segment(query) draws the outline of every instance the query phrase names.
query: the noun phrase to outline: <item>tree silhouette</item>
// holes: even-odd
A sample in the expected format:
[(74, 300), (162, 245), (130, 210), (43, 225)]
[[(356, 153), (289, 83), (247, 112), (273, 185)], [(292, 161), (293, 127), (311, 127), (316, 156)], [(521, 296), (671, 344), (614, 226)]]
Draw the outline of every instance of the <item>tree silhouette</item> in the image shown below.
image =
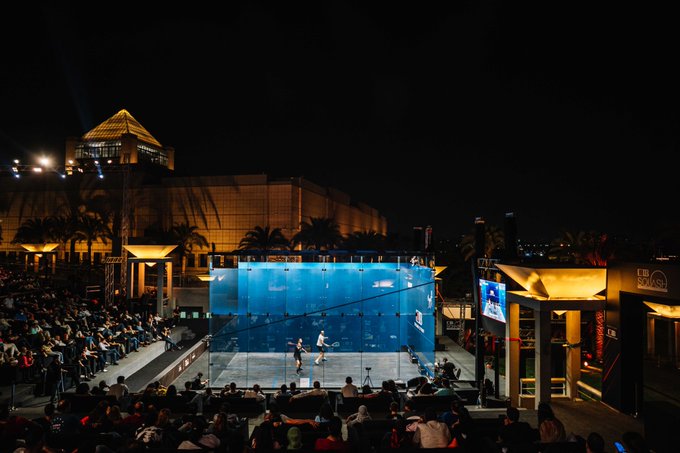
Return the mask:
[(173, 225), (170, 231), (170, 236), (171, 244), (178, 244), (173, 253), (178, 256), (181, 264), (181, 272), (184, 276), (186, 269), (186, 255), (192, 253), (194, 245), (201, 248), (210, 246), (205, 236), (197, 232), (198, 226), (194, 225), (190, 226), (185, 222)]
[(339, 226), (334, 219), (328, 218), (324, 218), (310, 217), (310, 222), (302, 222), (300, 231), (294, 235), (292, 241), (294, 246), (301, 244), (304, 249), (313, 249), (319, 251), (324, 249), (329, 250), (334, 248), (342, 242), (342, 236), (340, 232)]
[(43, 244), (49, 242), (52, 238), (52, 230), (50, 217), (43, 219), (38, 217), (26, 219), (18, 228), (12, 241), (13, 244)]
[(272, 250), (283, 250), (289, 247), (290, 242), (283, 234), (279, 228), (270, 229), (270, 225), (263, 228), (259, 226), (255, 226), (252, 230), (248, 231), (239, 243), (239, 250), (259, 250), (265, 253)]
[[(505, 239), (503, 230), (495, 226), (486, 224), (485, 229), (484, 258), (493, 258), (496, 252), (505, 248)], [(461, 252), (466, 262), (474, 256), (476, 249), (475, 230), (465, 235), (461, 240), (460, 244)]]
[(76, 234), (78, 242), (85, 241), (87, 246), (88, 262), (91, 267), (92, 263), (92, 245), (96, 242), (100, 240), (106, 245), (112, 237), (112, 233), (108, 224), (99, 216), (92, 213), (81, 215)]
[(349, 250), (374, 250), (379, 251), (384, 249), (386, 241), (386, 236), (373, 230), (368, 231), (356, 231), (348, 235), (343, 242), (343, 247)]

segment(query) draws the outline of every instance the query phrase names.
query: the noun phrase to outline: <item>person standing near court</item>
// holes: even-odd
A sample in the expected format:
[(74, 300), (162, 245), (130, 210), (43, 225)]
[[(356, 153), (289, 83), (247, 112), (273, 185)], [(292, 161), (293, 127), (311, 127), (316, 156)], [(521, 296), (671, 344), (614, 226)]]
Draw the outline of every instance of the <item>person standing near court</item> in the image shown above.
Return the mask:
[(295, 346), (294, 357), (296, 364), (297, 369), (295, 373), (299, 375), (302, 369), (302, 362), (301, 353), (303, 352), (307, 352), (304, 348), (302, 342), (302, 338), (299, 338), (296, 344), (288, 343), (289, 345), (293, 345)]
[(316, 345), (319, 352), (319, 355), (314, 362), (316, 366), (319, 365), (319, 361), (328, 361), (325, 357), (325, 347), (329, 347), (329, 345), (325, 343), (325, 340), (329, 338), (327, 336), (326, 338), (322, 329), (319, 334)]

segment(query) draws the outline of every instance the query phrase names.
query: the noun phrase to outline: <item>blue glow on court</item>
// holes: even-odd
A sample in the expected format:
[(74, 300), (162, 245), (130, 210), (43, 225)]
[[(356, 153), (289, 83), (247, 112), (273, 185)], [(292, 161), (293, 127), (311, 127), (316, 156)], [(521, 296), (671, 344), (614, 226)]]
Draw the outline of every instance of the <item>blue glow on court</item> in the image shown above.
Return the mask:
[(213, 338), (211, 352), (290, 352), (289, 342), (294, 342), (301, 336), (304, 344), (314, 349), (319, 331), (324, 329), (328, 344), (337, 343), (332, 352), (398, 352), (409, 346), (418, 353), (424, 362), (434, 362), (434, 322), (435, 302), (434, 271), (431, 267), (394, 263), (317, 263), (241, 262), (236, 269), (215, 269), (210, 273), (215, 277), (210, 286), (211, 334)]

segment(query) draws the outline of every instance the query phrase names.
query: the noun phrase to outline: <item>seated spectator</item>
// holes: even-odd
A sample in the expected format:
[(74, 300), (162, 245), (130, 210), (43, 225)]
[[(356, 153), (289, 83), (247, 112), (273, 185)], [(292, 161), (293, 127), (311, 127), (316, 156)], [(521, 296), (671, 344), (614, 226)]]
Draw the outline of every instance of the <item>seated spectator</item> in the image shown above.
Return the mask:
[(409, 401), (405, 401), (404, 404), (404, 410), (402, 415), (405, 420), (414, 421), (414, 420), (418, 420), (420, 419), (420, 415), (413, 409), (413, 404)]
[(178, 396), (178, 394), (176, 386), (174, 384), (170, 384), (167, 388), (165, 395), (167, 397), (174, 397)]
[(336, 450), (347, 451), (348, 449), (347, 445), (343, 439), (342, 434), (342, 422), (340, 418), (335, 415), (331, 420), (328, 426), (329, 430), (329, 435), (325, 438), (317, 439), (313, 448), (320, 451), (329, 450)]
[(334, 415), (333, 410), (331, 406), (328, 402), (324, 402), (320, 407), (319, 412), (315, 417), (315, 421), (319, 423), (328, 423)]
[(184, 397), (189, 400), (193, 399), (197, 394), (196, 390), (191, 390), (193, 385), (192, 381), (186, 381), (184, 384), (184, 388), (185, 389), (178, 393)]
[(252, 389), (247, 390), (243, 396), (245, 398), (254, 398), (258, 401), (260, 402), (265, 400), (266, 398), (259, 385), (260, 384), (254, 384), (252, 388)]
[(110, 387), (106, 394), (115, 396), (118, 401), (122, 401), (123, 397), (128, 396), (130, 392), (128, 387), (125, 383), (125, 377), (121, 375), (117, 377), (117, 382)]
[(282, 384), (280, 388), (275, 394), (275, 398), (282, 397), (290, 397), (291, 395), (286, 384)]
[(537, 411), (537, 416), (539, 423), (540, 440), (544, 443), (559, 442), (564, 442), (566, 439), (566, 434), (564, 426), (555, 416), (550, 405), (545, 402), (540, 402)]
[(537, 440), (533, 430), (528, 423), (519, 421), (520, 414), (517, 408), (513, 407), (508, 407), (506, 410), (506, 415), (503, 421), (503, 425), (499, 432), (499, 441), (508, 445), (513, 445), (533, 442)]
[(98, 385), (98, 386), (91, 389), (90, 393), (94, 395), (106, 395), (106, 394), (109, 390), (109, 386), (107, 385), (105, 380), (101, 380)]
[(406, 421), (403, 419), (395, 419), (394, 424), (391, 430), (385, 434), (381, 442), (381, 449), (407, 449), (411, 446), (412, 440), (410, 435), (406, 430)]
[(90, 387), (88, 383), (86, 382), (82, 382), (76, 386), (75, 394), (80, 395), (84, 395), (86, 396), (91, 395), (90, 391)]
[(302, 434), (299, 428), (294, 426), (288, 430), (287, 435), (287, 439), (288, 441), (286, 449), (289, 450), (298, 450), (302, 449), (303, 444), (302, 443)]
[(222, 398), (223, 397), (232, 398), (236, 397), (239, 398), (243, 396), (243, 392), (241, 390), (237, 389), (237, 387), (236, 383), (232, 382), (229, 385), (227, 392), (223, 389), (221, 393)]
[(201, 390), (205, 388), (209, 381), (208, 379), (203, 379), (203, 374), (202, 372), (198, 372), (198, 374), (193, 379), (191, 382), (191, 389), (196, 390)]
[(362, 423), (367, 420), (371, 420), (372, 419), (370, 415), (366, 406), (361, 404), (358, 408), (358, 412), (351, 415), (347, 417), (346, 423), (348, 427), (352, 426), (357, 423)]
[(395, 401), (394, 401), (390, 403), (390, 409), (388, 414), (387, 415), (387, 419), (401, 419), (403, 418), (401, 414), (399, 412), (399, 405), (400, 404)]
[(450, 410), (445, 412), (440, 415), (439, 420), (444, 423), (450, 428), (455, 423), (458, 421), (460, 408), (458, 401), (452, 401), (450, 405)]
[(167, 350), (181, 350), (183, 346), (179, 346), (171, 337), (170, 334), (170, 330), (168, 327), (164, 327), (161, 331), (159, 337), (160, 335), (160, 339), (164, 340), (166, 343)]
[(435, 391), (434, 395), (437, 396), (451, 396), (456, 395), (455, 391), (451, 388), (449, 380), (447, 378), (443, 378), (441, 381), (441, 387), (437, 390)]
[(297, 394), (291, 397), (291, 401), (306, 397), (313, 396), (327, 396), (326, 390), (321, 389), (319, 381), (314, 381), (312, 389), (306, 392)]
[(586, 453), (604, 453), (604, 448), (605, 444), (604, 440), (600, 434), (596, 432), (591, 432), (588, 436), (586, 440)]
[(639, 432), (629, 431), (622, 435), (621, 441), (627, 453), (649, 453), (650, 451), (643, 436)]
[(295, 382), (291, 382), (289, 385), (289, 391), (291, 395), (296, 395), (300, 393), (301, 393), (301, 391), (297, 389), (296, 384)]
[(443, 448), (447, 447), (451, 439), (451, 434), (448, 427), (443, 423), (437, 421), (437, 415), (433, 408), (427, 407), (424, 412), (423, 421), (417, 425), (413, 438), (413, 444), (421, 448)]
[(346, 382), (345, 386), (342, 387), (342, 396), (347, 398), (358, 397), (358, 388), (353, 383), (353, 379), (349, 376), (347, 376), (345, 382)]

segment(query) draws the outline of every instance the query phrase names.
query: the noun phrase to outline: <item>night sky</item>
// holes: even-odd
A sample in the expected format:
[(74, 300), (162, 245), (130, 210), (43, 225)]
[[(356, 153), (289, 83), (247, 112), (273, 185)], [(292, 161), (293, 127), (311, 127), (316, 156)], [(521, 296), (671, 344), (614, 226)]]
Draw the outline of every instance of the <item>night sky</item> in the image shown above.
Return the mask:
[(501, 227), (504, 212), (516, 212), (520, 239), (553, 239), (563, 227), (645, 237), (678, 220), (679, 170), (670, 162), (677, 155), (679, 94), (677, 59), (678, 29), (670, 6), (597, 5), (592, 2), (525, 2), (477, 1), (389, 3), (367, 2), (219, 2), (219, 9), (203, 1), (153, 9), (124, 1), (103, 3), (108, 10), (71, 2), (2, 13), (0, 31), (0, 164), (42, 152), (63, 157), (65, 136), (79, 136), (124, 107), (164, 145), (176, 148), (176, 167), (181, 175), (267, 173), (276, 176), (303, 176), (320, 184), (336, 187), (386, 214), (391, 230), (407, 234), (413, 225), (433, 225), (436, 236), (455, 238), (471, 229), (475, 215)]

